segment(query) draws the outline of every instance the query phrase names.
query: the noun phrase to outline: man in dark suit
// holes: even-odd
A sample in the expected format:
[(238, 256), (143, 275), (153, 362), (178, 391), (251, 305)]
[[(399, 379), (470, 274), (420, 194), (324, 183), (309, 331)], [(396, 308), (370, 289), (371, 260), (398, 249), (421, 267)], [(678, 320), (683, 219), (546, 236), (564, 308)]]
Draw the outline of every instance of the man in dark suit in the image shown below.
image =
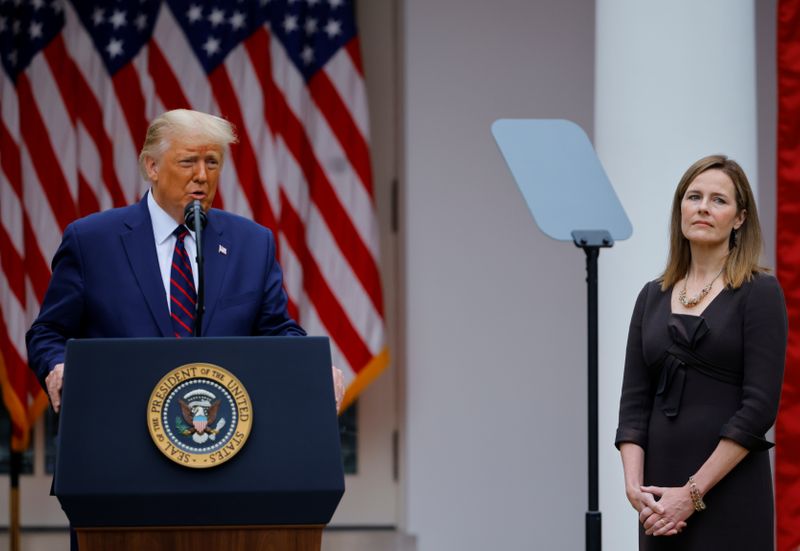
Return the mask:
[[(60, 406), (66, 340), (72, 338), (147, 337), (181, 337), (191, 335), (195, 317), (197, 278), (195, 236), (184, 224), (184, 208), (198, 199), (209, 220), (203, 234), (205, 310), (201, 328), (203, 336), (284, 335), (306, 335), (303, 329), (286, 313), (287, 298), (282, 286), (282, 273), (275, 256), (275, 241), (271, 231), (245, 218), (210, 208), (217, 189), (226, 147), (236, 140), (232, 126), (223, 119), (195, 111), (179, 110), (166, 112), (151, 123), (139, 160), (142, 174), (152, 186), (138, 204), (90, 215), (68, 225), (52, 263), (53, 274), (39, 315), (26, 335), (29, 364), (48, 393), (56, 412)], [(343, 393), (341, 372), (333, 369), (337, 406)]]

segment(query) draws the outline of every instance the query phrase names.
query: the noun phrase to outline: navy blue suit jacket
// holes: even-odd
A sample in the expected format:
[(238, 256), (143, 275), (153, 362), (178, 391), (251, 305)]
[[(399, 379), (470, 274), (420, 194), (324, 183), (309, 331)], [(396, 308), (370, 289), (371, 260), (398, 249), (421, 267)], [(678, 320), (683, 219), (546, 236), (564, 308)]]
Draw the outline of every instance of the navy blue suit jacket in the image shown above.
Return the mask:
[[(152, 226), (145, 196), (138, 204), (93, 214), (68, 225), (52, 263), (53, 274), (39, 315), (26, 335), (29, 364), (44, 387), (44, 380), (55, 365), (64, 361), (65, 342), (70, 338), (169, 337), (174, 335), (165, 291), (159, 268)], [(287, 299), (282, 286), (282, 273), (275, 256), (275, 242), (271, 231), (247, 219), (211, 208), (203, 235), (205, 282), (205, 311), (202, 330), (203, 336), (305, 335), (305, 331), (286, 313)]]

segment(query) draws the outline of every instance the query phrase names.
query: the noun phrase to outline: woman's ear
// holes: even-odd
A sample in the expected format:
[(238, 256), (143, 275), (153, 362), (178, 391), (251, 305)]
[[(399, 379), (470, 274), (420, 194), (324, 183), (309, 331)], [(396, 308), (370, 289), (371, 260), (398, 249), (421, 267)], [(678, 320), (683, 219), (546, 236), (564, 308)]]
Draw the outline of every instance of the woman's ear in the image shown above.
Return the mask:
[(734, 229), (737, 230), (742, 226), (746, 219), (747, 213), (748, 212), (744, 209), (743, 209), (738, 213), (736, 221), (734, 223)]

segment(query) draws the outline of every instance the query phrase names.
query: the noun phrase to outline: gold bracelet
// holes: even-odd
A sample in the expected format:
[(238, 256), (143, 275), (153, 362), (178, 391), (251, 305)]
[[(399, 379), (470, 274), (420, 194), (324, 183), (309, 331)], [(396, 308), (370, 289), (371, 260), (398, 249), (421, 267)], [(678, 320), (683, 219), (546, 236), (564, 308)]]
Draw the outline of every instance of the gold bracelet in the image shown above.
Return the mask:
[(706, 505), (703, 500), (700, 492), (697, 486), (693, 476), (690, 476), (688, 480), (689, 486), (690, 496), (693, 503), (694, 509), (697, 513), (706, 509)]

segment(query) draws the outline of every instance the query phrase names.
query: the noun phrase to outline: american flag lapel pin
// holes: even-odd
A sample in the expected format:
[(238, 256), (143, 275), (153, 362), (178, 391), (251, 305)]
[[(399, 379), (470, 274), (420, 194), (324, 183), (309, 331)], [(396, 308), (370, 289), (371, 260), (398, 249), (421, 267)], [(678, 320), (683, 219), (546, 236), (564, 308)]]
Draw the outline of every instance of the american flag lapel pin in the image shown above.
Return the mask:
[(218, 246), (218, 253), (223, 255), (227, 255), (227, 248), (220, 244)]

